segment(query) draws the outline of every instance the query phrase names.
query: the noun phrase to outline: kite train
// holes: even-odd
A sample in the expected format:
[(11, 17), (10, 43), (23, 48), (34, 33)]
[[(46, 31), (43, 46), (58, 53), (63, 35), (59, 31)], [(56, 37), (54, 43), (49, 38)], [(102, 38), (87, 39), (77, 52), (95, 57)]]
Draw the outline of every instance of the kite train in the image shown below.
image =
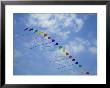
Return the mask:
[[(62, 46), (61, 46), (59, 42), (56, 41), (58, 40), (56, 40), (50, 36), (49, 35), (48, 33), (38, 30), (36, 30), (32, 28), (25, 28), (24, 31), (29, 31), (34, 33), (39, 36), (42, 36), (43, 38), (51, 41), (52, 44), (53, 42), (54, 46), (55, 46), (62, 52), (65, 58), (65, 59), (73, 61), (71, 62), (76, 65), (82, 70), (83, 74), (90, 75), (90, 72), (86, 71), (82, 65), (80, 64), (79, 63), (74, 57), (75, 56), (73, 56)], [(61, 67), (63, 68), (66, 66)], [(59, 67), (58, 69), (60, 69)], [(31, 47), (31, 49), (32, 49), (32, 48)]]

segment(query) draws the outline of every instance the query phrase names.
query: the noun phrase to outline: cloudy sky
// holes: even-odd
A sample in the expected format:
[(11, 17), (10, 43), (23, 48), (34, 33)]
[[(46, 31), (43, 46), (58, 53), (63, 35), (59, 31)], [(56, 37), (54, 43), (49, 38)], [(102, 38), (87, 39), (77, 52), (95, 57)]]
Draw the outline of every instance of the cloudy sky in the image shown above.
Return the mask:
[[(13, 74), (16, 75), (84, 75), (86, 71), (87, 72), (88, 72), (92, 75), (96, 75), (97, 73), (97, 14), (93, 13), (88, 13), (90, 14), (84, 13), (55, 13), (42, 14), (22, 13), (14, 13), (13, 16), (14, 24), (13, 22), (14, 28), (14, 55), (13, 70)], [(70, 54), (75, 58), (74, 62), (67, 58), (57, 47), (56, 45), (49, 40), (37, 35), (34, 33), (30, 31), (24, 31), (25, 27), (26, 28), (32, 28), (36, 31), (36, 29), (46, 33), (54, 39)], [(74, 63), (77, 61), (78, 65)], [(81, 65), (81, 67), (78, 66)]]

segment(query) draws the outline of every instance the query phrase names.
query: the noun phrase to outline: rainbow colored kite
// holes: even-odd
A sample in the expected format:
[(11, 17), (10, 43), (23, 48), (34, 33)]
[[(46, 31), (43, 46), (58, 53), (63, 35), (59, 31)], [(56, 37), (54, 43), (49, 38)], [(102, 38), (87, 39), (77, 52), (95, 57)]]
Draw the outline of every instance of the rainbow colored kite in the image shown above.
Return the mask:
[[(81, 64), (79, 64), (79, 62), (73, 57), (75, 56), (73, 56), (62, 46), (61, 46), (59, 42), (56, 41), (58, 40), (56, 40), (50, 36), (49, 35), (48, 33), (38, 30), (36, 30), (32, 28), (25, 28), (24, 31), (31, 31), (36, 34), (36, 35), (41, 36), (45, 39), (49, 40), (62, 52), (66, 59), (70, 60), (76, 65), (80, 68), (81, 68), (81, 71), (85, 74), (89, 75), (91, 73), (87, 71), (85, 71), (85, 70)], [(65, 67), (64, 65), (63, 67)], [(31, 47), (31, 49), (32, 49), (32, 48)]]

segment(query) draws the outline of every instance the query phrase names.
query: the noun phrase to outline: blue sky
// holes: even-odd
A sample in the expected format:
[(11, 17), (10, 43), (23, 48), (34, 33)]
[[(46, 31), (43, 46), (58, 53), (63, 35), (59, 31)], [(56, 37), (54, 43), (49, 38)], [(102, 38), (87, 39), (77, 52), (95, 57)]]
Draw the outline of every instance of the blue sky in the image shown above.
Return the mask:
[[(44, 14), (20, 13), (14, 13), (13, 15), (14, 35), (14, 53), (13, 70), (13, 74), (16, 75), (84, 75), (84, 73), (88, 71), (92, 75), (96, 75), (97, 73), (97, 14), (93, 13), (55, 13), (57, 14), (49, 13)], [(78, 60), (78, 65), (77, 65), (72, 61), (67, 58), (51, 41), (44, 38), (35, 34), (35, 33), (28, 31), (24, 31), (25, 27), (26, 29), (27, 27), (39, 30), (45, 32), (54, 39), (67, 51), (74, 57), (77, 62)], [(83, 67), (78, 67), (79, 64), (83, 65), (81, 66)], [(46, 47), (46, 46), (50, 46), (51, 47)]]

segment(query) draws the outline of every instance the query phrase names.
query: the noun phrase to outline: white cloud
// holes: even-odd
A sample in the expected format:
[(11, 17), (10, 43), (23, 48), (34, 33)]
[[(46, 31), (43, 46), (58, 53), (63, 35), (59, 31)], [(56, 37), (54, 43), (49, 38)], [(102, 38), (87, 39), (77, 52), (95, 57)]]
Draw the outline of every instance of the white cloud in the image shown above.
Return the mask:
[(63, 40), (67, 39), (70, 33), (70, 31), (61, 32), (61, 30), (58, 34), (60, 38), (65, 39)]
[(76, 41), (72, 41), (70, 42), (65, 46), (67, 50), (71, 52), (72, 54), (73, 52), (76, 53), (83, 51), (85, 48), (83, 44), (79, 43)]
[(76, 29), (76, 32), (79, 32), (82, 28), (84, 24), (84, 23), (83, 19), (79, 18), (81, 19), (78, 18), (74, 20), (76, 21), (75, 22), (76, 26), (75, 25)]
[(43, 21), (44, 20), (48, 20), (51, 16), (51, 14), (30, 14), (31, 17), (35, 19), (42, 20)]
[(98, 53), (97, 52), (97, 47), (98, 46), (94, 45), (95, 41), (91, 42), (91, 43), (87, 40), (80, 38), (76, 37), (73, 41), (71, 41), (65, 45), (65, 48), (72, 53), (73, 53), (77, 54), (85, 51), (88, 51), (94, 54)]
[(78, 45), (73, 47), (72, 47), (75, 53), (76, 52), (80, 52), (84, 50), (86, 48), (81, 44)]
[[(78, 18), (77, 14), (29, 14), (29, 17), (26, 19), (28, 19), (27, 24), (27, 26), (37, 26), (41, 27), (46, 28), (46, 31), (52, 34), (52, 33), (62, 38), (66, 39), (69, 35), (68, 35), (71, 30), (73, 30), (73, 32), (79, 32), (82, 28), (84, 24), (84, 22), (83, 18)], [(69, 28), (71, 27), (72, 29)]]
[(97, 54), (97, 40), (95, 39), (93, 39), (91, 43), (92, 43), (90, 47), (89, 46), (89, 51), (93, 54)]
[(67, 46), (66, 44), (65, 46), (68, 50), (69, 51), (72, 53), (76, 53), (83, 52), (85, 49), (87, 45), (88, 44), (89, 44), (87, 40), (86, 41), (80, 38), (76, 37), (72, 42), (71, 40), (68, 44), (67, 42)]
[(31, 26), (36, 26), (47, 27), (45, 28), (53, 26), (53, 24), (52, 20), (49, 20), (51, 16), (51, 14), (30, 14), (28, 18), (28, 24), (33, 25)]
[(89, 50), (91, 53), (96, 54), (97, 52), (97, 48), (95, 47), (90, 47)]
[(81, 43), (87, 46), (91, 45), (90, 44), (90, 42), (89, 41), (82, 38), (76, 37), (75, 40), (76, 41), (79, 43)]
[(47, 21), (49, 20), (43, 20), (45, 21), (40, 21), (38, 25), (40, 25), (42, 27), (49, 28), (54, 27), (55, 23), (55, 21), (53, 20)]

